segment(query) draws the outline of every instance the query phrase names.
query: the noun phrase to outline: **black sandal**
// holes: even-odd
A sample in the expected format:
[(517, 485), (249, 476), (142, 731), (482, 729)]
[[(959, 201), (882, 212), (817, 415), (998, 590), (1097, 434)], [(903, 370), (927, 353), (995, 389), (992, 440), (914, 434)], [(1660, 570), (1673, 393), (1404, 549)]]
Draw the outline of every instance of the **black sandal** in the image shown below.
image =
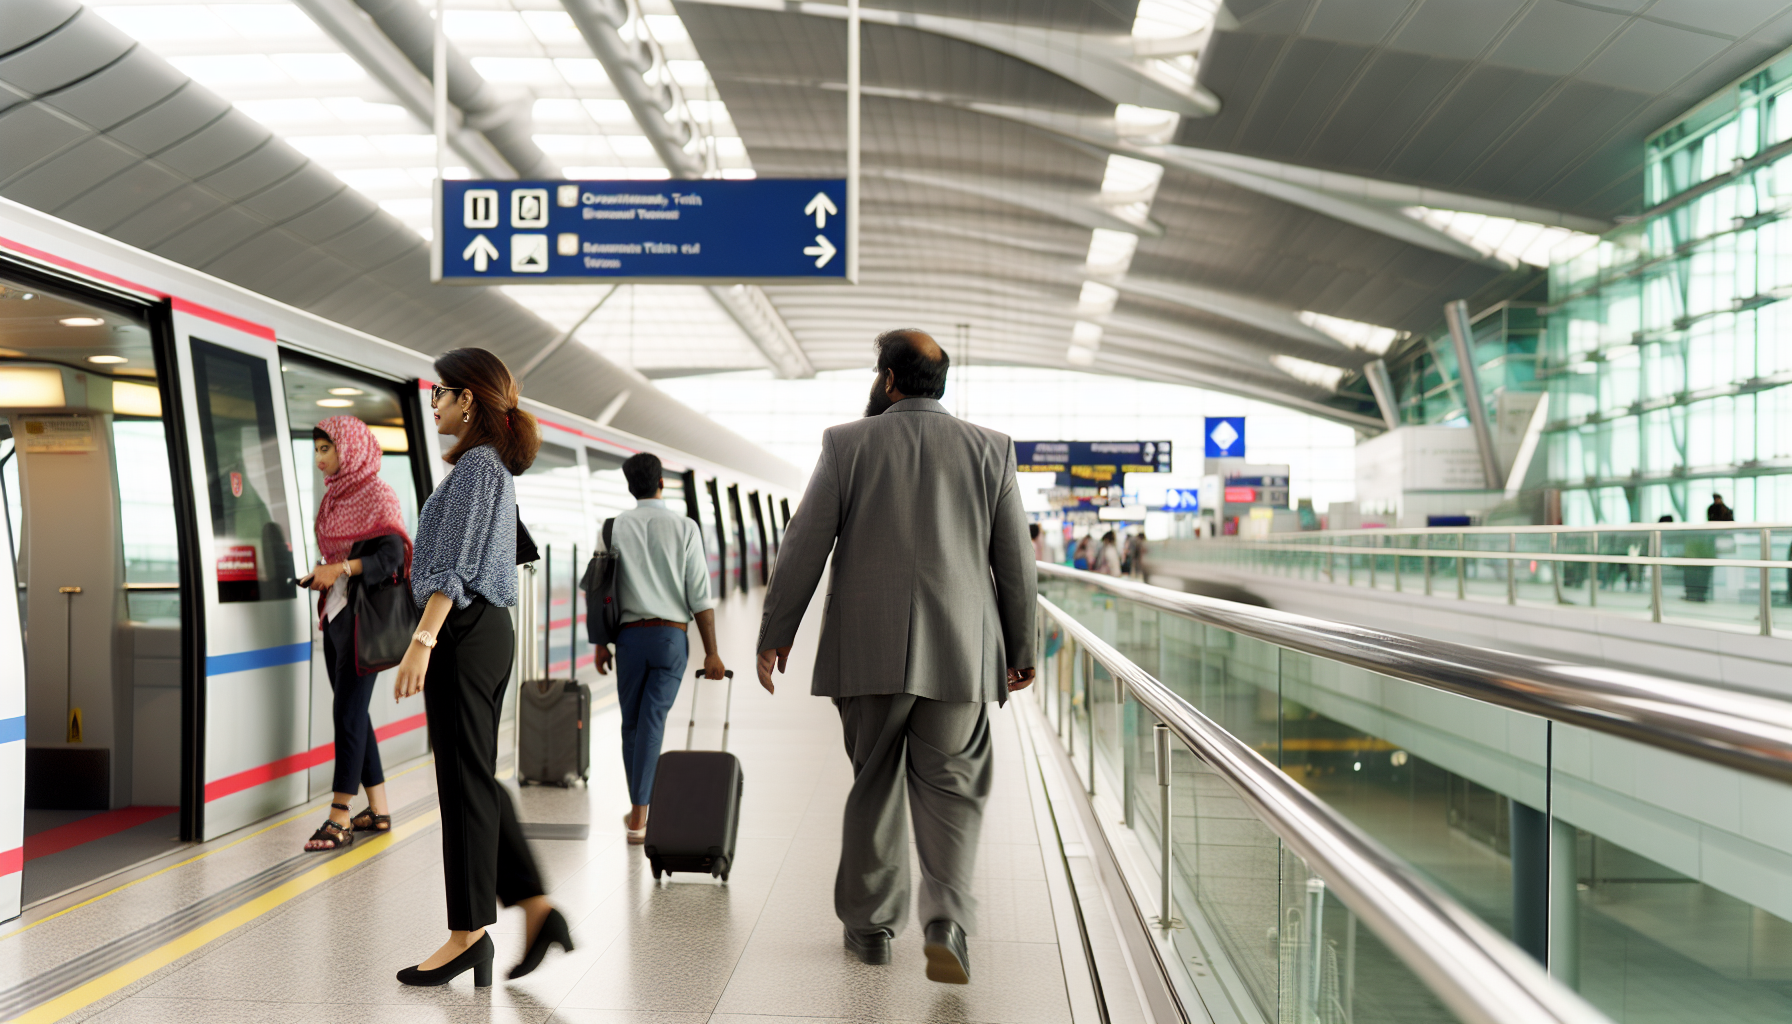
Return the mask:
[(350, 820), (354, 832), (390, 832), (392, 816), (373, 813), (370, 806)]
[[(331, 819), (327, 820), (307, 841), (306, 852), (329, 852), (350, 846), (355, 839), (352, 828), (338, 824)], [(329, 847), (312, 848), (308, 844), (313, 842), (329, 842), (335, 844)], [(350, 810), (346, 805), (333, 803), (330, 807), (346, 811)]]

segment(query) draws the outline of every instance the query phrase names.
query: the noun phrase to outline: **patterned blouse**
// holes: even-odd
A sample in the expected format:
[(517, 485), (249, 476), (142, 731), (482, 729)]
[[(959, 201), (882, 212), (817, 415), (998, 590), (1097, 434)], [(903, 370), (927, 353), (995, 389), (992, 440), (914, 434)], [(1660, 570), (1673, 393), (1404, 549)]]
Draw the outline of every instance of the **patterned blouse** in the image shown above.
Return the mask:
[(433, 593), (440, 592), (452, 598), (457, 608), (466, 608), (477, 596), (498, 607), (513, 607), (517, 602), (516, 543), (516, 501), (513, 477), (489, 444), (468, 450), (424, 503), (415, 533), (411, 585), (415, 603), (421, 608)]

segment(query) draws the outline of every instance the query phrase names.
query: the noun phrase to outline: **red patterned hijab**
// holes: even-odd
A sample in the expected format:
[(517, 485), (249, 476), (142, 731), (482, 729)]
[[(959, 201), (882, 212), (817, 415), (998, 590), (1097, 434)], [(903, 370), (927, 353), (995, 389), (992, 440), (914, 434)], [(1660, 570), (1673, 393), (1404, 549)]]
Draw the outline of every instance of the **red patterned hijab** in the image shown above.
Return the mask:
[(320, 503), (315, 527), (319, 550), (326, 562), (333, 563), (347, 559), (354, 542), (389, 534), (401, 535), (405, 547), (404, 576), (409, 576), (412, 548), (401, 506), (393, 489), (378, 476), (382, 450), (366, 423), (348, 414), (323, 419), (317, 426), (329, 436), (339, 455), (339, 471), (325, 479), (327, 489)]

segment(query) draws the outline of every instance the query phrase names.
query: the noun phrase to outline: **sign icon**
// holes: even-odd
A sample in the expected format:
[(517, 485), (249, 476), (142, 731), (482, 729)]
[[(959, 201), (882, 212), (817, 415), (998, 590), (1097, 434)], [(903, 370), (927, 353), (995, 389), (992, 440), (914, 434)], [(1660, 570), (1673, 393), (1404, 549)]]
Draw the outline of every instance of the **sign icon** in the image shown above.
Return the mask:
[(838, 214), (838, 209), (829, 197), (823, 192), (818, 192), (806, 205), (803, 212), (808, 215), (814, 215), (817, 230), (825, 229), (827, 216)]
[(240, 472), (232, 471), (229, 475), (230, 487), (233, 497), (242, 498), (243, 490), (243, 478)]
[(580, 187), (576, 184), (566, 184), (557, 186), (557, 203), (560, 207), (569, 208), (578, 206), (580, 198)]
[(463, 223), (466, 228), (477, 229), (498, 227), (499, 202), (497, 189), (471, 189), (464, 194), (464, 210)]
[(802, 250), (804, 255), (817, 257), (815, 261), (815, 267), (819, 269), (825, 266), (837, 252), (835, 246), (823, 235), (817, 234), (815, 238), (815, 244), (806, 247)]
[(487, 270), (489, 262), (499, 257), (499, 250), (481, 233), (463, 250), (462, 259), (473, 261), (476, 272), (483, 273)]
[(564, 232), (556, 235), (556, 252), (562, 256), (578, 256), (580, 249), (580, 239), (576, 233)]
[(1205, 456), (1211, 458), (1242, 457), (1244, 453), (1245, 417), (1205, 417), (1206, 435)]
[(543, 188), (534, 189), (515, 189), (511, 194), (511, 228), (544, 228), (548, 226), (549, 211), (547, 190)]
[(1171, 488), (1166, 491), (1163, 506), (1164, 511), (1173, 511), (1194, 513), (1199, 511), (1199, 490), (1180, 488)]
[[(510, 268), (513, 273), (546, 273), (549, 263), (548, 236), (544, 234), (517, 234), (511, 236)], [(542, 198), (545, 205), (545, 194)]]

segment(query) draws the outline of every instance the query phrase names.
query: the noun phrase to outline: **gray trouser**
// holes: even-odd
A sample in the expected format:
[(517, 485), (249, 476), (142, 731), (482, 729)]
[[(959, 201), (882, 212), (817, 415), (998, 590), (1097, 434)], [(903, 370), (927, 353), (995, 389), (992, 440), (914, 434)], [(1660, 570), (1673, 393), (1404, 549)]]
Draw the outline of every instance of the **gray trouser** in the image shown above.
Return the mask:
[(903, 931), (909, 907), (908, 824), (904, 809), (904, 781), (913, 820), (922, 878), (918, 909), (923, 923), (951, 919), (970, 932), (974, 926), (975, 904), (971, 887), (984, 806), (992, 785), (991, 743), (986, 708), (982, 702), (942, 702), (906, 693), (837, 698), (847, 753), (856, 777), (845, 806), (841, 855), (835, 890), (836, 913), (848, 930), (862, 935), (882, 930), (895, 937)]

